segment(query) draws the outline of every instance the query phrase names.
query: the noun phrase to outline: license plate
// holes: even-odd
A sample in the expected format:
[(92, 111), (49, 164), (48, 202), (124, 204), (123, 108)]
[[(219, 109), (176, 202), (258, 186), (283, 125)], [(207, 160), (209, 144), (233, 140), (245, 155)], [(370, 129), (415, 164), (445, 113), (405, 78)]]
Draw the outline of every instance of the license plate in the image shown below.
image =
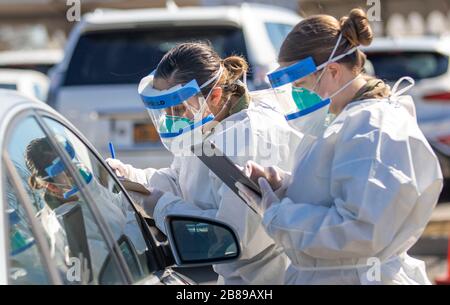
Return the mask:
[(137, 123), (135, 124), (134, 125), (134, 130), (133, 135), (134, 139), (134, 143), (152, 143), (159, 142), (160, 138), (158, 133), (155, 128), (153, 124), (149, 123)]

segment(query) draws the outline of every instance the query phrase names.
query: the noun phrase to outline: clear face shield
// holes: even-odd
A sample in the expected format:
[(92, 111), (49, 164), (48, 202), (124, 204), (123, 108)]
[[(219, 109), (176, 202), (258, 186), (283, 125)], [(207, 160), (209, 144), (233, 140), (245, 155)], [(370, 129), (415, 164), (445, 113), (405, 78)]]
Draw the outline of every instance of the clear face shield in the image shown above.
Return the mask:
[[(321, 134), (326, 127), (325, 123), (331, 98), (340, 92), (340, 90), (325, 98), (321, 97), (316, 91), (328, 63), (335, 62), (356, 51), (356, 47), (341, 55), (334, 57), (337, 48), (341, 39), (340, 35), (336, 44), (327, 62), (317, 66), (312, 57), (308, 57), (289, 66), (277, 70), (267, 75), (282, 110), (291, 126), (303, 133), (317, 136)], [(319, 71), (322, 71), (316, 81), (307, 88), (303, 84), (307, 83), (307, 77)], [(340, 89), (345, 89), (346, 85)]]
[[(75, 183), (68, 172), (66, 166), (61, 158), (59, 156), (53, 160), (52, 164), (46, 167), (45, 169), (47, 176), (42, 178), (43, 180), (48, 182), (64, 190), (65, 190), (63, 194), (64, 199), (67, 199), (71, 197), (76, 194), (79, 190)], [(84, 166), (82, 162), (77, 161), (76, 154), (74, 148), (70, 142), (62, 136), (56, 134), (55, 138), (62, 146), (68, 154), (70, 158), (74, 163), (81, 176), (86, 183), (87, 184), (91, 182), (93, 175), (86, 166)], [(57, 177), (63, 175), (61, 174), (66, 174), (66, 178), (67, 182), (63, 184), (61, 183), (51, 182), (47, 180), (51, 179), (53, 180)]]
[(268, 75), (271, 85), (288, 121), (295, 119), (329, 104), (330, 99), (323, 99), (316, 93), (310, 89), (303, 87), (299, 87), (294, 84), (303, 83), (307, 77), (324, 68), (321, 66), (317, 67), (312, 57), (307, 58), (287, 67), (278, 70)]
[(164, 145), (168, 149), (175, 154), (188, 151), (192, 145), (199, 143), (203, 138), (202, 126), (213, 120), (214, 116), (208, 106), (207, 101), (210, 93), (205, 97), (200, 90), (219, 80), (222, 73), (222, 67), (217, 74), (203, 85), (199, 86), (195, 79), (183, 85), (178, 85), (166, 90), (161, 90), (155, 89), (153, 85), (154, 79), (154, 72), (140, 81), (139, 93), (156, 128)]

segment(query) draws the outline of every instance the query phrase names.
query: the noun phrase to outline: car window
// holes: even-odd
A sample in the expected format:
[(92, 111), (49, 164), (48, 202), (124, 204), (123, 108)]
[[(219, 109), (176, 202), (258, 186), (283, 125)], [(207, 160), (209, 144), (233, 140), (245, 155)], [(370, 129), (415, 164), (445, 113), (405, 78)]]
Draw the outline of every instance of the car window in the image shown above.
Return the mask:
[(269, 23), (265, 23), (266, 30), (273, 46), (276, 51), (277, 55), (279, 51), (284, 40), (293, 27), (293, 25), (280, 23), (275, 23), (267, 22)]
[[(57, 136), (61, 136), (69, 140), (73, 147), (76, 154), (73, 155), (72, 161), (77, 168), (83, 163), (84, 171), (80, 170), (80, 177), (87, 181), (85, 190), (91, 193), (100, 212), (110, 227), (111, 231), (121, 250), (124, 258), (135, 281), (141, 280), (157, 267), (155, 266), (148, 266), (148, 259), (147, 254), (148, 248), (142, 230), (139, 219), (132, 205), (113, 178), (104, 166), (84, 143), (68, 129), (55, 120), (48, 118), (43, 118), (46, 123)], [(85, 178), (90, 174), (93, 175), (88, 179)]]
[(230, 55), (237, 54), (247, 57), (246, 47), (242, 30), (234, 27), (216, 27), (212, 26), (192, 27), (185, 26), (176, 28), (172, 26), (138, 30), (95, 32), (82, 35), (79, 40), (69, 64), (64, 85), (68, 86), (110, 84), (138, 84), (140, 80), (154, 70), (164, 54), (178, 43), (189, 41), (209, 41), (215, 49), (223, 58)]
[(10, 84), (0, 83), (0, 89), (15, 90), (17, 90), (17, 85), (15, 84)]
[(395, 81), (404, 76), (410, 76), (416, 80), (420, 80), (426, 78), (436, 77), (447, 72), (449, 63), (449, 59), (447, 56), (433, 52), (373, 52), (367, 51), (366, 54), (373, 66), (375, 74), (378, 78), (389, 81)]
[(33, 93), (35, 97), (42, 101), (45, 101), (46, 99), (46, 92), (45, 94), (44, 89), (39, 83), (35, 83), (33, 82), (32, 86), (33, 90)]
[(5, 184), (6, 204), (6, 214), (8, 223), (9, 241), (8, 254), (9, 252), (9, 283), (16, 285), (49, 284), (49, 276), (43, 264), (43, 261), (36, 243), (35, 237), (32, 231), (30, 222), (18, 197), (8, 176)]
[[(62, 281), (67, 284), (96, 284), (106, 282), (111, 282), (111, 280), (102, 280), (100, 273), (111, 253), (111, 242), (107, 242), (92, 211), (91, 206), (81, 193), (76, 191), (79, 187), (64, 161), (53, 143), (60, 141), (68, 144), (68, 139), (54, 137), (50, 139), (41, 128), (35, 118), (30, 116), (20, 121), (13, 129), (7, 146), (8, 154), (18, 173), (32, 205), (32, 210), (38, 223), (41, 227), (47, 241), (51, 258), (60, 274)], [(124, 283), (121, 276), (122, 272), (114, 255), (112, 262), (108, 264), (109, 268), (114, 270), (108, 273), (114, 275), (114, 283)]]

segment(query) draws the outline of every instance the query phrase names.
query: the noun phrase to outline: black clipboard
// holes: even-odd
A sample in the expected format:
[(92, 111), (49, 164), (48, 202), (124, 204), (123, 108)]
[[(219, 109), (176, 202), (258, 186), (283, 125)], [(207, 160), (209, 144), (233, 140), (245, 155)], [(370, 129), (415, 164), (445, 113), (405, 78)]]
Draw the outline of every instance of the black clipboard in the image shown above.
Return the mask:
[(239, 191), (235, 185), (237, 181), (249, 188), (261, 197), (261, 192), (259, 186), (242, 172), (231, 160), (210, 141), (206, 141), (202, 143), (191, 147), (191, 151), (221, 180), (240, 198), (247, 204), (251, 210), (258, 214), (257, 208), (248, 203), (239, 195)]

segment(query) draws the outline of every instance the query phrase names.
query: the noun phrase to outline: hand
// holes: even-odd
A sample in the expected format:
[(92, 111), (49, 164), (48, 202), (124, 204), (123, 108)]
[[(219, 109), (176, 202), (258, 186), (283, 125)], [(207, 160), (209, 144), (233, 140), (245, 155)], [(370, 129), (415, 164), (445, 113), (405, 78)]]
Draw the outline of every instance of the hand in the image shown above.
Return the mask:
[(151, 218), (153, 218), (154, 210), (160, 198), (163, 196), (164, 192), (158, 189), (154, 188), (153, 187), (150, 191), (150, 195), (147, 195), (137, 192), (130, 191), (128, 192), (131, 197), (139, 210), (140, 213), (144, 215), (144, 217)]
[(107, 158), (105, 161), (113, 170), (115, 174), (119, 177), (123, 177), (128, 178), (129, 174), (129, 172), (127, 166), (119, 160), (117, 159)]
[(250, 205), (256, 208), (256, 209), (261, 216), (263, 216), (266, 210), (275, 202), (279, 202), (281, 200), (277, 196), (273, 191), (269, 183), (265, 178), (262, 177), (258, 179), (258, 183), (261, 191), (262, 197), (259, 196), (249, 188), (242, 184), (237, 181), (236, 186), (239, 190), (239, 195)]
[[(273, 190), (277, 191), (277, 192), (283, 188), (283, 192), (285, 190), (289, 179), (288, 178), (289, 174), (285, 172), (279, 168), (274, 166), (268, 167), (263, 167), (255, 162), (253, 161), (248, 161), (245, 166), (244, 173), (252, 180), (257, 184), (260, 177), (266, 178), (270, 185)], [(281, 193), (276, 195), (282, 195)]]

